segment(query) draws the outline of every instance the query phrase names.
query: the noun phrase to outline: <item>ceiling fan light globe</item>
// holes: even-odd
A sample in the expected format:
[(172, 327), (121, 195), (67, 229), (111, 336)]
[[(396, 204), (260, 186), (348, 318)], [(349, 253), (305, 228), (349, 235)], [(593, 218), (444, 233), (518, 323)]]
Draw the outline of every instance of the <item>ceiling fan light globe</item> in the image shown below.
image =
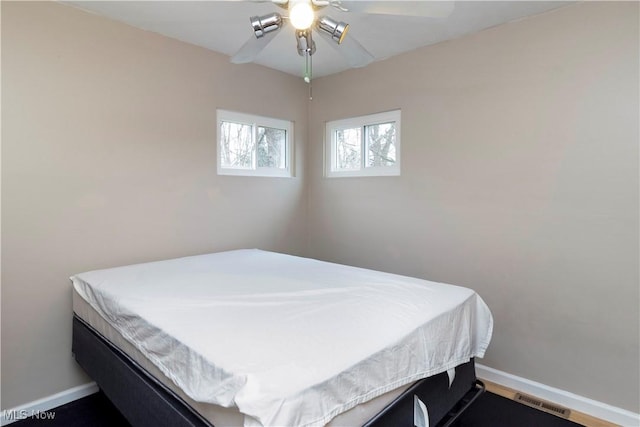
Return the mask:
[(279, 29), (282, 25), (282, 17), (277, 13), (267, 14), (269, 15), (259, 16), (254, 16), (250, 17), (250, 21), (256, 37), (259, 38), (272, 31)]
[(311, 27), (314, 21), (315, 17), (313, 7), (309, 1), (299, 1), (292, 4), (290, 0), (289, 14), (289, 18), (292, 24), (296, 29), (301, 30), (305, 30)]
[(346, 24), (342, 22), (339, 24), (344, 24), (344, 26), (340, 27), (339, 26), (339, 31), (335, 33), (333, 37), (337, 42), (339, 44), (341, 44), (346, 36), (348, 32), (349, 28), (349, 24)]
[(328, 35), (338, 44), (342, 43), (349, 29), (349, 24), (343, 22), (339, 22), (335, 20), (328, 16), (324, 16), (319, 19), (317, 25), (318, 30)]

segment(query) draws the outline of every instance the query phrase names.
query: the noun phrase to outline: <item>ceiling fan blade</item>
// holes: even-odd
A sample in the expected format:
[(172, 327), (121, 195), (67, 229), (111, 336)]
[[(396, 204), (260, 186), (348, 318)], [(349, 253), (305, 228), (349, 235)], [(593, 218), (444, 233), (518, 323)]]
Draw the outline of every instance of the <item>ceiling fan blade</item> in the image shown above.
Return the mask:
[(250, 38), (231, 58), (231, 63), (238, 64), (249, 63), (255, 60), (262, 50), (272, 41), (279, 31), (277, 30), (265, 34), (259, 38), (252, 36)]
[(356, 68), (363, 67), (369, 64), (375, 60), (374, 56), (369, 52), (351, 35), (347, 35), (340, 45), (333, 44), (345, 58), (351, 67)]
[(338, 0), (331, 3), (335, 6), (341, 9), (346, 9), (351, 12), (370, 14), (377, 14), (441, 18), (449, 16), (454, 11), (454, 1), (450, 0), (442, 1), (388, 1), (345, 0), (343, 1)]
[(351, 34), (347, 34), (342, 43), (338, 44), (333, 40), (331, 36), (322, 31), (316, 31), (316, 33), (321, 35), (347, 62), (352, 68), (358, 68), (366, 66), (375, 60), (375, 57), (364, 48)]

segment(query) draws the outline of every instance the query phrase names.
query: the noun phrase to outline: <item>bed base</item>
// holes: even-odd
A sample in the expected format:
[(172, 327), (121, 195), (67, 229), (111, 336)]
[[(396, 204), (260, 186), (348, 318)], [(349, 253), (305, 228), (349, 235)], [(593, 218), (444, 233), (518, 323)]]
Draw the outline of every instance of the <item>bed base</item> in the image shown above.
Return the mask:
[(456, 376), (450, 388), (447, 373), (441, 374), (421, 380), (408, 389), (365, 424), (363, 427), (380, 427), (399, 426), (414, 427), (414, 396), (418, 397), (428, 408), (430, 426), (445, 427), (451, 426), (462, 414), (485, 390), (484, 384), (475, 378), (474, 360), (456, 367)]
[[(161, 426), (184, 427), (213, 427), (211, 423), (202, 417), (177, 395), (150, 375), (128, 356), (112, 344), (80, 318), (74, 315), (73, 326), (72, 352), (77, 362), (96, 382), (104, 393), (134, 427), (152, 427)], [(482, 383), (475, 378), (474, 359), (457, 367), (455, 379), (449, 388), (448, 375), (444, 373), (421, 380), (408, 389), (364, 425), (364, 427), (414, 427), (414, 394), (424, 402), (429, 410), (430, 426), (446, 427), (452, 424), (457, 418), (484, 390)]]

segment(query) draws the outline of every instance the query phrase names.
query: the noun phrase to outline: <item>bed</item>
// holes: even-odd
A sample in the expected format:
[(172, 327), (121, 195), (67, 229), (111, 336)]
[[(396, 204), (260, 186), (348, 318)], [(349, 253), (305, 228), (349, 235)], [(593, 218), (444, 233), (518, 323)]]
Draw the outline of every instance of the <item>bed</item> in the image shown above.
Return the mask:
[(484, 301), (471, 289), (255, 249), (230, 251), (87, 272), (73, 276), (73, 351), (75, 358), (134, 426), (168, 425), (175, 426), (365, 426), (404, 425), (432, 426), (451, 420), (483, 390), (475, 377), (474, 358), (483, 356), (491, 338), (493, 319)]

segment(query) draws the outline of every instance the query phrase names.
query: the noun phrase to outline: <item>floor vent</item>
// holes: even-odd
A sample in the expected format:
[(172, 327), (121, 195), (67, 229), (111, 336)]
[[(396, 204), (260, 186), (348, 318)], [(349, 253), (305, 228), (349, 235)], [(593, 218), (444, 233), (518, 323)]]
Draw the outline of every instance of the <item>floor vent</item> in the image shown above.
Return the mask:
[(545, 401), (538, 399), (538, 398), (520, 393), (516, 393), (514, 400), (518, 402), (526, 405), (543, 411), (552, 414), (568, 419), (571, 411), (567, 408)]

